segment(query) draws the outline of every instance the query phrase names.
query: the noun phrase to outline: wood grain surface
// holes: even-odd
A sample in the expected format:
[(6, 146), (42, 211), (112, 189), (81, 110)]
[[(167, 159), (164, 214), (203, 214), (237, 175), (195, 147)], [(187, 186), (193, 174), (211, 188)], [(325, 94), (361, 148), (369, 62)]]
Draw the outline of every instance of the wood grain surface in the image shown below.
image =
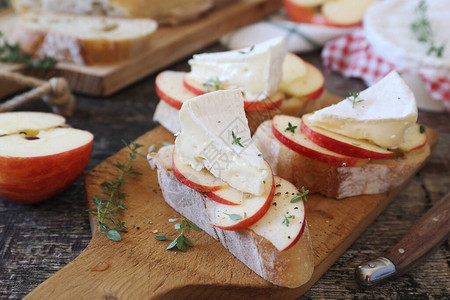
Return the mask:
[[(379, 287), (362, 291), (353, 280), (353, 270), (359, 263), (379, 256), (395, 245), (419, 218), (425, 212), (450, 190), (450, 118), (448, 113), (435, 113), (419, 111), (419, 122), (434, 128), (438, 131), (440, 139), (435, 152), (426, 165), (395, 198), (395, 199), (301, 298), (306, 299), (446, 299), (450, 291), (449, 247), (447, 242), (421, 264), (404, 275)], [(83, 175), (75, 184), (62, 194), (44, 203), (29, 206), (0, 201), (0, 299), (22, 299), (36, 287), (79, 256), (89, 243), (92, 235), (86, 210), (86, 198)], [(158, 100), (154, 88), (155, 76), (150, 76), (114, 95), (103, 99), (78, 94), (75, 114), (67, 120), (74, 127), (89, 130), (96, 136), (91, 160), (85, 174), (123, 147), (122, 140), (132, 141), (157, 126), (151, 119)], [(356, 79), (346, 79), (335, 73), (325, 72), (327, 90), (345, 97), (351, 91), (364, 89), (364, 84)], [(49, 111), (49, 107), (40, 102), (24, 105), (20, 110)], [(320, 52), (302, 55), (306, 60), (321, 68)], [(169, 67), (173, 70), (186, 71), (188, 67), (186, 60)], [(120, 261), (121, 253), (114, 253), (105, 247), (104, 254)], [(216, 45), (203, 51), (220, 51), (222, 47)]]
[(389, 259), (395, 266), (396, 271), (400, 274), (407, 272), (412, 267), (417, 264), (422, 260), (426, 258), (435, 247), (449, 238), (450, 230), (450, 192), (437, 203), (419, 219), (405, 236), (392, 248), (382, 256)]
[[(57, 64), (54, 75), (66, 78), (72, 90), (82, 93), (98, 96), (109, 95), (139, 80), (148, 75), (192, 54), (216, 41), (224, 35), (245, 25), (255, 22), (265, 16), (279, 8), (281, 4), (281, 0), (240, 0), (219, 7), (197, 20), (172, 27), (168, 26), (161, 26), (150, 38), (148, 50), (137, 57), (111, 65), (86, 66), (63, 62)], [(0, 14), (0, 30), (10, 36), (13, 30), (15, 19), (13, 12)]]
[[(135, 160), (133, 167), (142, 174), (129, 177), (123, 191), (128, 195), (126, 203), (128, 210), (118, 217), (130, 227), (130, 232), (126, 234), (121, 242), (110, 241), (97, 230), (96, 218), (90, 215), (90, 220), (93, 238), (84, 252), (76, 259), (39, 286), (24, 299), (77, 299), (82, 298), (145, 299), (178, 299), (185, 297), (192, 299), (244, 299), (250, 297), (261, 299), (292, 299), (300, 296), (306, 292), (398, 194), (402, 187), (384, 194), (358, 196), (339, 200), (327, 198), (317, 195), (309, 195), (306, 210), (307, 221), (313, 244), (315, 269), (310, 281), (301, 287), (294, 289), (277, 287), (265, 281), (241, 263), (218, 242), (204, 232), (193, 234), (191, 239), (197, 244), (186, 253), (165, 250), (169, 242), (162, 242), (155, 239), (155, 235), (177, 236), (172, 224), (167, 220), (181, 216), (165, 203), (157, 179), (156, 170), (152, 170), (145, 159)], [(100, 184), (104, 181), (110, 181), (119, 176), (120, 170), (113, 166), (113, 162), (126, 162), (129, 150), (125, 147), (117, 154), (109, 158), (89, 173), (86, 177), (85, 183), (89, 209), (96, 207), (88, 200), (101, 193)], [(138, 138), (135, 142), (144, 145), (143, 149), (166, 142), (173, 143), (175, 137), (161, 126)], [(427, 132), (429, 144), (434, 148), (437, 141), (437, 133), (428, 127)]]

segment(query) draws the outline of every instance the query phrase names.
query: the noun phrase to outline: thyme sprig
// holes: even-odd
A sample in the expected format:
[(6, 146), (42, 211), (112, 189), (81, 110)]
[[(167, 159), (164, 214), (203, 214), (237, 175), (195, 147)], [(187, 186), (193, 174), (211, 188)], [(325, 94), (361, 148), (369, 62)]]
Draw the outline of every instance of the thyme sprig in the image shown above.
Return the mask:
[(121, 234), (118, 232), (128, 232), (128, 228), (125, 226), (125, 222), (121, 221), (117, 216), (120, 213), (127, 209), (123, 201), (128, 195), (120, 190), (125, 183), (125, 175), (142, 175), (131, 166), (132, 161), (136, 159), (138, 155), (145, 156), (136, 151), (144, 145), (133, 143), (127, 144), (129, 143), (123, 142), (130, 151), (128, 161), (125, 163), (117, 162), (112, 165), (120, 170), (121, 170), (120, 176), (110, 181), (103, 181), (100, 185), (102, 191), (101, 193), (107, 197), (102, 198), (101, 196), (95, 195), (91, 199), (96, 208), (94, 209), (89, 209), (90, 213), (97, 217), (98, 228), (99, 232), (105, 234), (110, 239), (114, 241), (121, 241)]
[(50, 68), (54, 67), (57, 63), (55, 59), (47, 56), (42, 59), (38, 59), (32, 58), (32, 56), (28, 54), (22, 53), (18, 44), (12, 44), (7, 41), (4, 36), (0, 30), (0, 62), (9, 63), (16, 63), (23, 64), (26, 72), (33, 70), (38, 71), (41, 75), (46, 73)]
[[(174, 225), (175, 229), (181, 229), (181, 232), (176, 239), (172, 241), (166, 249), (167, 250), (171, 250), (176, 248), (183, 252), (186, 252), (188, 247), (193, 247), (194, 245), (190, 239), (185, 235), (190, 233), (191, 228), (197, 231), (203, 231), (199, 227), (192, 222), (184, 218), (176, 218), (174, 219), (169, 219), (169, 222), (176, 222), (181, 221), (181, 223), (177, 223)], [(164, 236), (157, 236), (156, 239), (162, 241), (167, 240), (171, 240)]]
[(357, 92), (351, 92), (350, 94), (349, 92), (349, 97), (346, 99), (349, 100), (352, 104), (352, 108), (354, 108), (356, 104), (360, 103), (361, 102), (366, 101), (362, 99), (359, 99), (358, 101), (359, 94), (361, 93)]
[(292, 217), (292, 215), (285, 216), (287, 215), (284, 214), (282, 215), (283, 217), (282, 225), (283, 224), (287, 225), (285, 226), (288, 227), (290, 222), (289, 219), (293, 218)]
[(236, 144), (234, 145), (240, 145), (238, 146), (244, 147), (241, 143), (241, 141), (240, 143), (241, 137), (237, 137), (234, 132), (235, 131), (230, 132), (232, 133), (232, 140), (233, 138), (232, 145)]
[(289, 131), (293, 133), (295, 133), (295, 128), (296, 130), (297, 126), (293, 126), (290, 122), (288, 122), (288, 126), (285, 130), (285, 131)]
[(427, 17), (427, 8), (428, 10), (427, 4), (425, 0), (421, 0), (417, 6), (414, 11), (416, 17), (415, 21), (411, 25), (411, 29), (416, 35), (419, 42), (429, 43), (429, 47), (427, 51), (427, 55), (431, 55), (431, 54), (435, 53), (437, 57), (442, 57), (442, 55), (444, 50), (445, 44), (439, 45), (441, 46), (436, 45), (431, 25)]
[(203, 85), (208, 91), (216, 91), (220, 89), (221, 89), (221, 87), (222, 83), (218, 77), (212, 77), (208, 79)]
[(307, 203), (307, 197), (305, 197), (309, 194), (309, 190), (305, 190), (305, 188), (306, 187), (302, 186), (301, 191), (300, 193), (296, 193), (296, 196), (291, 199), (290, 202), (290, 203), (294, 203), (298, 202), (302, 200), (306, 203)]

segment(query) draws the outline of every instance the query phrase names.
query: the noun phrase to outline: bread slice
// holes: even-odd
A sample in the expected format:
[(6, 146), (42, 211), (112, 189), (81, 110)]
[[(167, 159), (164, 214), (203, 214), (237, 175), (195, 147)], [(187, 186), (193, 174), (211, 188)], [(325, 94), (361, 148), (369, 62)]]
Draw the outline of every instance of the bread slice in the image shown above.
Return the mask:
[(38, 13), (30, 12), (20, 16), (19, 20), (15, 28), (15, 38), (24, 52), (32, 54), (38, 57), (51, 56), (57, 60), (67, 61), (87, 65), (113, 63), (138, 55), (149, 47), (149, 37), (157, 28), (157, 23), (150, 19), (131, 19), (107, 17), (74, 15), (66, 14)]
[(385, 192), (403, 184), (407, 179), (415, 173), (430, 154), (430, 147), (428, 143), (420, 149), (409, 152), (396, 158), (383, 160), (370, 160), (366, 165), (350, 167), (340, 167), (327, 164), (304, 156), (290, 149), (280, 142), (272, 133), (272, 121), (268, 120), (260, 125), (253, 137), (255, 145), (262, 153), (264, 158), (271, 166), (274, 174), (286, 179), (298, 187), (305, 186), (310, 192), (319, 193), (328, 197), (339, 199), (365, 194), (376, 194)]
[(22, 13), (30, 10), (37, 11), (57, 12), (114, 16), (151, 18), (156, 20), (162, 24), (176, 24), (199, 17), (203, 13), (217, 5), (231, 0), (155, 0), (148, 1), (136, 0), (40, 0), (13, 0), (12, 3), (15, 10)]
[(311, 242), (307, 224), (301, 237), (293, 247), (283, 252), (278, 251), (269, 241), (248, 229), (236, 231), (226, 231), (212, 226), (207, 213), (208, 203), (213, 201), (202, 193), (188, 187), (178, 181), (172, 173), (172, 146), (167, 146), (160, 149), (159, 153), (153, 153), (148, 156), (151, 167), (157, 169), (159, 184), (166, 202), (179, 213), (193, 222), (208, 234), (217, 240), (239, 260), (264, 279), (276, 285), (292, 288), (297, 287), (307, 282), (312, 275), (314, 267), (314, 260)]

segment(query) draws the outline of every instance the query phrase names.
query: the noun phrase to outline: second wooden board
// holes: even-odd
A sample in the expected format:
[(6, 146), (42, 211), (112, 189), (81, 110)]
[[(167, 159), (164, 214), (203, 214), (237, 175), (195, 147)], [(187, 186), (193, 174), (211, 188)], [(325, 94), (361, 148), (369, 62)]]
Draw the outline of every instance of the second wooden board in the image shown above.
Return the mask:
[[(152, 35), (148, 51), (137, 57), (114, 65), (98, 66), (85, 66), (60, 62), (52, 76), (61, 76), (67, 79), (73, 91), (98, 96), (104, 96), (109, 95), (137, 81), (150, 74), (186, 57), (218, 40), (225, 34), (258, 20), (279, 8), (281, 4), (281, 0), (238, 0), (227, 5), (221, 6), (203, 16), (199, 20), (172, 27), (161, 27)], [(11, 10), (0, 15), (0, 29), (7, 34), (12, 32), (16, 16)]]

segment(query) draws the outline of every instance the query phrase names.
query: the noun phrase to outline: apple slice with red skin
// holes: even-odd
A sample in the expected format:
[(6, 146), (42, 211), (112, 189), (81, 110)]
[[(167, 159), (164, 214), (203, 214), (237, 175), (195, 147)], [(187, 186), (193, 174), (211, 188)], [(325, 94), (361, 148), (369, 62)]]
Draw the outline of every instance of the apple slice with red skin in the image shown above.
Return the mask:
[(409, 152), (420, 149), (425, 146), (425, 145), (427, 141), (427, 135), (425, 129), (425, 127), (416, 123), (407, 133), (405, 139), (403, 143), (399, 145), (398, 149), (404, 152)]
[[(54, 114), (33, 112), (13, 112), (0, 114), (0, 124), (3, 118), (11, 118), (19, 123), (9, 128), (14, 127), (20, 131), (14, 134), (11, 129), (7, 135), (0, 136), (0, 199), (18, 203), (31, 204), (46, 200), (64, 191), (82, 174), (89, 161), (93, 142), (93, 135), (86, 131), (72, 128), (60, 127), (50, 128), (46, 125), (54, 124), (53, 119), (59, 119)], [(40, 121), (39, 125), (43, 127), (41, 131), (34, 121), (37, 117)], [(29, 127), (34, 129), (25, 129)]]
[(270, 208), (262, 218), (257, 222), (249, 227), (252, 231), (268, 240), (280, 251), (285, 251), (295, 245), (302, 235), (306, 224), (305, 215), (305, 208), (303, 199), (295, 199), (299, 201), (292, 203), (291, 201), (300, 191), (290, 182), (277, 176), (274, 176), (275, 182), (275, 187), (274, 196)]
[(289, 83), (299, 78), (302, 78), (308, 75), (308, 68), (305, 61), (300, 57), (293, 53), (287, 52), (283, 61), (282, 74), (282, 79), (280, 85), (284, 85)]
[[(301, 118), (283, 115), (276, 115), (272, 120), (272, 131), (275, 137), (283, 144), (294, 151), (309, 158), (332, 165), (346, 167), (361, 165), (367, 163), (367, 159), (345, 156), (329, 150), (316, 144), (307, 138), (300, 130), (301, 122)], [(289, 122), (293, 126), (298, 126), (294, 129), (294, 133), (287, 130)]]
[(229, 205), (242, 205), (245, 195), (246, 194), (228, 185), (222, 189), (217, 190), (205, 193), (212, 200), (222, 204)]
[(215, 91), (220, 89), (220, 87), (208, 90), (205, 86), (204, 84), (196, 82), (194, 79), (190, 78), (189, 73), (186, 73), (186, 74), (183, 79), (183, 84), (186, 89), (193, 93), (197, 95), (202, 95), (209, 92)]
[(230, 186), (227, 183), (211, 174), (208, 170), (204, 169), (200, 171), (195, 170), (189, 165), (183, 163), (180, 158), (177, 152), (175, 147), (173, 147), (172, 163), (172, 167), (174, 175), (180, 182), (189, 187), (198, 191), (205, 192), (210, 192), (219, 190)]
[(312, 125), (308, 118), (312, 114), (302, 115), (301, 129), (302, 133), (310, 140), (316, 144), (331, 151), (344, 155), (349, 156), (370, 159), (387, 159), (394, 156), (394, 152), (388, 150), (362, 140), (350, 138)]
[[(256, 196), (246, 193), (244, 193), (228, 185), (220, 189), (217, 189), (207, 193), (206, 194), (208, 197), (217, 202), (220, 203), (227, 205), (240, 205), (244, 202), (244, 198), (249, 199)], [(266, 164), (270, 170), (272, 170), (271, 169), (267, 162), (266, 163)]]
[(188, 100), (197, 96), (197, 95), (191, 92), (184, 87), (183, 82), (184, 77), (187, 72), (167, 71), (163, 71), (157, 75), (155, 82), (155, 86), (157, 95), (164, 101), (173, 107), (179, 110), (184, 102)]
[[(278, 91), (266, 98), (260, 101), (254, 101), (244, 100), (244, 110), (247, 112), (263, 112), (275, 109), (279, 107), (282, 103), (284, 99), (284, 93)], [(183, 83), (185, 88), (191, 92), (197, 95), (202, 95), (209, 92), (216, 91), (214, 90), (209, 90), (203, 85), (190, 78), (188, 75), (189, 73), (184, 77)]]
[[(239, 191), (232, 191), (227, 189), (217, 191), (206, 194), (209, 196), (213, 193), (230, 202), (235, 202), (232, 199), (236, 197), (236, 192), (241, 193), (242, 204), (238, 205), (229, 205), (220, 203), (215, 199), (211, 198), (211, 201), (207, 201), (206, 209), (213, 226), (217, 227), (224, 230), (239, 230), (247, 228), (255, 223), (264, 216), (270, 207), (274, 194), (275, 186), (272, 170), (264, 182), (264, 193), (258, 196), (250, 194), (246, 194)], [(271, 167), (266, 162), (269, 168)]]
[(277, 91), (272, 95), (263, 100), (259, 101), (249, 101), (244, 99), (244, 110), (247, 112), (263, 112), (275, 109), (281, 106), (282, 103), (284, 99), (284, 93)]
[(305, 61), (307, 71), (305, 76), (296, 79), (289, 82), (283, 82), (280, 85), (280, 90), (286, 93), (286, 94), (294, 96), (300, 99), (314, 100), (318, 98), (323, 92), (325, 83), (325, 79), (322, 73), (318, 68), (311, 64)]

